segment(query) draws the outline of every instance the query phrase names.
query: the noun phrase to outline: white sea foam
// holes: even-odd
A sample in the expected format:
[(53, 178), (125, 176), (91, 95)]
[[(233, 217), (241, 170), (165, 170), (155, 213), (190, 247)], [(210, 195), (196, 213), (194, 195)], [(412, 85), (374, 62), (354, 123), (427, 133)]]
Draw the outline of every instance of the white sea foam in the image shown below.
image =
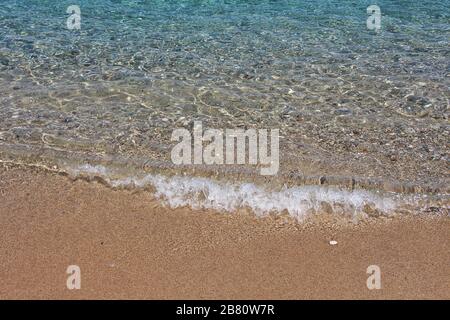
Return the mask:
[(349, 191), (331, 187), (319, 186), (300, 186), (278, 190), (269, 190), (251, 183), (235, 184), (217, 181), (208, 178), (190, 177), (170, 177), (149, 174), (141, 177), (129, 177), (121, 178), (112, 170), (102, 166), (83, 165), (69, 171), (74, 175), (84, 175), (100, 177), (113, 187), (136, 187), (141, 188), (151, 186), (155, 189), (155, 196), (163, 201), (173, 208), (188, 206), (194, 209), (211, 209), (228, 212), (232, 212), (242, 208), (250, 208), (257, 216), (263, 216), (272, 213), (286, 212), (291, 216), (301, 221), (312, 213), (325, 210), (340, 214), (350, 215), (354, 217), (367, 215), (368, 211), (389, 215), (393, 212), (397, 205), (396, 200), (392, 197), (385, 196), (372, 192), (361, 190)]

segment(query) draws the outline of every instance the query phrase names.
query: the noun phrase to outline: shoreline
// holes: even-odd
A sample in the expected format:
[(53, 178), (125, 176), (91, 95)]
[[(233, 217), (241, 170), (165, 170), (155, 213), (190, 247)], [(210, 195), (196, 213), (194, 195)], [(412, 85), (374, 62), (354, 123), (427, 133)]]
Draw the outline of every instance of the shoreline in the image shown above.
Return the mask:
[[(417, 216), (372, 219), (355, 224), (339, 224), (332, 220), (314, 224), (298, 224), (280, 217), (258, 218), (251, 214), (230, 214), (185, 208), (171, 209), (163, 206), (147, 192), (132, 190), (114, 190), (94, 181), (74, 180), (41, 170), (13, 166), (0, 169), (0, 223), (2, 230), (0, 237), (0, 298), (7, 299), (266, 299), (450, 299), (450, 274), (447, 266), (450, 256), (450, 219), (446, 217), (429, 217)], [(369, 265), (380, 265), (382, 289), (369, 291), (366, 286), (368, 275), (365, 271)], [(66, 289), (67, 267), (74, 264), (81, 267), (81, 290)], [(331, 240), (337, 241), (337, 245), (330, 245)]]
[(168, 176), (187, 175), (195, 177), (215, 178), (226, 175), (228, 180), (239, 183), (249, 181), (259, 184), (270, 185), (274, 187), (311, 185), (336, 187), (348, 190), (364, 190), (378, 192), (409, 194), (446, 195), (450, 193), (448, 178), (442, 173), (440, 178), (434, 177), (424, 180), (419, 179), (407, 180), (403, 177), (376, 175), (369, 173), (360, 176), (354, 172), (335, 167), (329, 165), (316, 167), (311, 164), (312, 160), (297, 162), (286, 159), (281, 163), (280, 172), (273, 176), (259, 175), (260, 166), (226, 165), (177, 165), (165, 159), (137, 156), (131, 156), (107, 154), (87, 153), (37, 145), (0, 143), (0, 149), (1, 163), (40, 167), (47, 170), (62, 173), (75, 169), (82, 164), (88, 163), (94, 166), (103, 166), (130, 176), (151, 173), (156, 173)]

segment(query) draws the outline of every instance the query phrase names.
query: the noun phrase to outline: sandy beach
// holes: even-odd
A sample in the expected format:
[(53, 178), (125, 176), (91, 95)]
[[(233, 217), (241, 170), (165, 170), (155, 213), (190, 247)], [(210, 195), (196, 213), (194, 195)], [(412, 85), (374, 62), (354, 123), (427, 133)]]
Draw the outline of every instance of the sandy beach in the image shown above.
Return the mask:
[(449, 41), (450, 1), (273, 1), (112, 1), (108, 0), (48, 1), (14, 0), (0, 4), (0, 299), (450, 299), (450, 76)]
[[(0, 172), (0, 299), (7, 299), (225, 299), (415, 299), (450, 299), (450, 218), (407, 217), (369, 221), (344, 226), (331, 223), (300, 225), (275, 218), (259, 218), (249, 215), (234, 215), (210, 211), (166, 208), (145, 191), (114, 190), (97, 182), (73, 181), (67, 177), (38, 169), (4, 165)], [(380, 266), (382, 289), (369, 291), (366, 286), (368, 265)], [(78, 265), (81, 270), (81, 290), (68, 290), (66, 285), (68, 265)], [(337, 245), (330, 245), (331, 240), (337, 241)]]

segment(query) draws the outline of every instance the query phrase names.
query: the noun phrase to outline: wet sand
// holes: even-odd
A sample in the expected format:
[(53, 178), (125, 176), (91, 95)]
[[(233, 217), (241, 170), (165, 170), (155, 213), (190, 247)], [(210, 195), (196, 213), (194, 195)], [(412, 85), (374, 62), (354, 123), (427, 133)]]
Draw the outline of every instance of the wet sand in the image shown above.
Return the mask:
[[(330, 221), (304, 226), (273, 218), (258, 219), (252, 216), (226, 214), (207, 211), (194, 211), (184, 208), (174, 210), (166, 208), (144, 191), (113, 190), (99, 183), (80, 180), (72, 181), (67, 177), (36, 169), (8, 166), (0, 169), (0, 299), (81, 299), (85, 298), (156, 299), (382, 299), (450, 298), (450, 219), (413, 217), (375, 220), (353, 225), (334, 224)], [(381, 269), (382, 289), (369, 291), (366, 286), (368, 265), (378, 265)], [(66, 270), (69, 265), (78, 265), (81, 269), (81, 290), (66, 289)], [(337, 240), (337, 245), (330, 245), (329, 240)]]

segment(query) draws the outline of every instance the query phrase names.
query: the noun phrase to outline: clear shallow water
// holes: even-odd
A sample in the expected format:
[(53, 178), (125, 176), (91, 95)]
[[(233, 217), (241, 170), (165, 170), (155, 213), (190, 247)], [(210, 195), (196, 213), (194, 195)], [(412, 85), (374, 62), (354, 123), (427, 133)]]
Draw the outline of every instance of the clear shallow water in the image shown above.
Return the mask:
[[(43, 151), (58, 164), (96, 162), (113, 162), (118, 158), (140, 163), (166, 163), (170, 160), (171, 134), (175, 127), (191, 128), (193, 120), (203, 120), (204, 127), (225, 128), (279, 128), (281, 133), (280, 177), (288, 180), (297, 175), (310, 177), (333, 176), (336, 185), (344, 184), (351, 177), (368, 180), (362, 187), (375, 185), (375, 189), (448, 194), (450, 75), (450, 1), (104, 1), (76, 1), (81, 9), (81, 31), (66, 29), (67, 9), (71, 1), (29, 1), (0, 1), (0, 156), (4, 159), (19, 157), (31, 162), (41, 162)], [(379, 5), (382, 13), (381, 30), (378, 34), (366, 29), (366, 7), (371, 4)]]

